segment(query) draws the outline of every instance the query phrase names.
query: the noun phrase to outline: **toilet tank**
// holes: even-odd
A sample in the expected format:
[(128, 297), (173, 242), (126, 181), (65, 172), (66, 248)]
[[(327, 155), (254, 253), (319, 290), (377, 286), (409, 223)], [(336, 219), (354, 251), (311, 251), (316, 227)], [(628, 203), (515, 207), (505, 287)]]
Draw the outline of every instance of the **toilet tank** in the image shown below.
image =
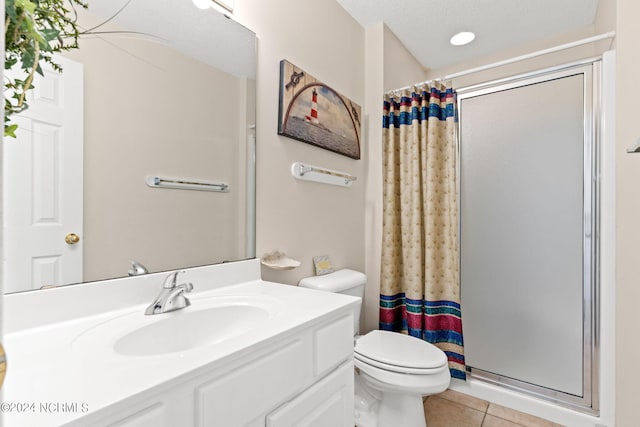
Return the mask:
[[(344, 269), (320, 276), (314, 276), (301, 279), (298, 286), (321, 291), (337, 293), (359, 297), (361, 299), (363, 298), (366, 281), (366, 275), (360, 272), (348, 269)], [(354, 313), (354, 329), (356, 336), (359, 332), (359, 325), (361, 306), (363, 304), (359, 304), (356, 313)]]

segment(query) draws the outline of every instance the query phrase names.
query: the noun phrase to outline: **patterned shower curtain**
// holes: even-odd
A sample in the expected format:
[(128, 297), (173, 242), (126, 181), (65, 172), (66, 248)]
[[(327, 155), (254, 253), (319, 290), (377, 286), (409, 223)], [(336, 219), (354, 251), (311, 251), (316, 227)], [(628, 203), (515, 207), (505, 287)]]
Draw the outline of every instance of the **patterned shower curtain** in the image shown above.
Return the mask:
[(452, 377), (466, 380), (460, 307), (458, 235), (458, 203), (456, 173), (455, 91), (451, 88), (437, 82), (385, 97), (384, 104), (383, 131), (384, 141), (383, 226), (380, 309), (380, 329), (407, 333), (433, 343), (446, 353)]

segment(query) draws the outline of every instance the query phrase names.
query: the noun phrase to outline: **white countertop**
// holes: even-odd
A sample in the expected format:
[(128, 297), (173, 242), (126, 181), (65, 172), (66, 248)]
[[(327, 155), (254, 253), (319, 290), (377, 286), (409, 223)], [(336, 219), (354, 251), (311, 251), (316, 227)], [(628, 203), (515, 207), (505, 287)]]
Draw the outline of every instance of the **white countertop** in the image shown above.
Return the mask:
[[(332, 313), (352, 310), (360, 303), (357, 298), (308, 290), (296, 287), (255, 280), (190, 294), (191, 306), (171, 313), (148, 316), (143, 315), (147, 303), (15, 331), (5, 335), (5, 347), (8, 357), (7, 375), (3, 389), (4, 427), (33, 426), (58, 426), (79, 418), (88, 410), (93, 412), (205, 366), (222, 362), (233, 355), (247, 351), (273, 337), (279, 336)], [(127, 356), (116, 353), (113, 349), (114, 341), (140, 322), (148, 322), (168, 316), (177, 316), (197, 309), (212, 299), (250, 298), (261, 300), (270, 307), (276, 307), (272, 314), (257, 327), (221, 342), (201, 346), (191, 350), (150, 356)], [(214, 324), (200, 326), (215, 328)], [(45, 413), (47, 407), (53, 412)], [(15, 405), (9, 409), (6, 404)]]

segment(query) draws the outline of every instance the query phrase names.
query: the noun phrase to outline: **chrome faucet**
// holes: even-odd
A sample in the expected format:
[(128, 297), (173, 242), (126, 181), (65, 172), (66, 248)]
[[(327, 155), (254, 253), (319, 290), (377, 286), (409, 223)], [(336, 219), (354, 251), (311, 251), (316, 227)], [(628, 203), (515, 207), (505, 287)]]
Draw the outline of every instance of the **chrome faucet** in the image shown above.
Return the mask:
[(139, 262), (132, 260), (131, 263), (131, 267), (127, 274), (130, 276), (134, 276), (148, 274), (149, 272), (147, 268)]
[(168, 275), (165, 279), (162, 290), (156, 299), (145, 311), (145, 315), (160, 314), (184, 308), (190, 305), (190, 302), (184, 294), (192, 291), (193, 287), (192, 283), (185, 283), (178, 285), (177, 282), (178, 274), (186, 272), (183, 270), (178, 270)]

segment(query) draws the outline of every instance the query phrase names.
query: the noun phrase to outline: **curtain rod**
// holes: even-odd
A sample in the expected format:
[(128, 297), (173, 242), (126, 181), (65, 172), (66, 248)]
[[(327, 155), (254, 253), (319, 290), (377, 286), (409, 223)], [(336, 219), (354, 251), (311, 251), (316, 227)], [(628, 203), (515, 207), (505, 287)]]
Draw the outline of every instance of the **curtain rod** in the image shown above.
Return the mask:
[(435, 80), (447, 80), (490, 69), (502, 66), (563, 50), (598, 41), (615, 37), (615, 31), (611, 31), (609, 32), (568, 43), (541, 50), (518, 56), (504, 60), (469, 69), (455, 73), (450, 74), (438, 79), (427, 80), (416, 84), (392, 90), (385, 92), (388, 94), (412, 88), (412, 87), (433, 82)]

